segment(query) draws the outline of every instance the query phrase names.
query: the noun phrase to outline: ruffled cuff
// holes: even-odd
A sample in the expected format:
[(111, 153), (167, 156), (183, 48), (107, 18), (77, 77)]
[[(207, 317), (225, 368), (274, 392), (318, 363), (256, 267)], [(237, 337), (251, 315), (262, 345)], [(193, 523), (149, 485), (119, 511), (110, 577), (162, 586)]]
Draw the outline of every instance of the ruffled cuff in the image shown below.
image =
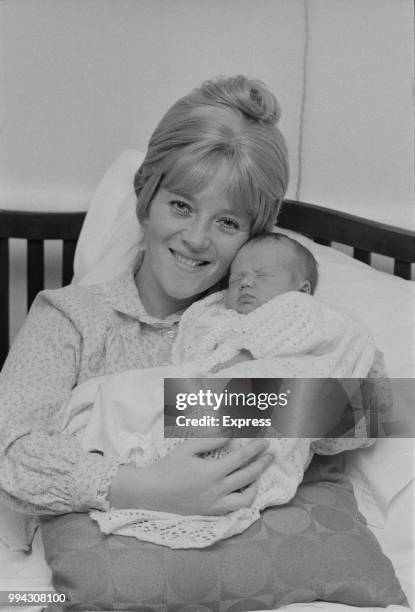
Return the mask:
[[(107, 498), (109, 488), (119, 468), (121, 461), (117, 458), (113, 458), (107, 459), (95, 453), (88, 453), (86, 461), (81, 461), (73, 475), (74, 483), (74, 492), (77, 483), (78, 495), (78, 499), (73, 499), (73, 511), (84, 512), (93, 509), (104, 511), (108, 511), (111, 507)], [(85, 483), (85, 487), (82, 487), (82, 483)]]

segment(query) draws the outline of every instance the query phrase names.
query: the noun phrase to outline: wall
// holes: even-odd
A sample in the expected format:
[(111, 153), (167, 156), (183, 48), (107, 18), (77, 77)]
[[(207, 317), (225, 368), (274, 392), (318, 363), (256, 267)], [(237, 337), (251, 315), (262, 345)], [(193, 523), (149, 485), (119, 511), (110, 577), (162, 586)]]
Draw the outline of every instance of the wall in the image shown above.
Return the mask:
[[(112, 160), (125, 148), (145, 149), (148, 138), (162, 114), (174, 101), (207, 78), (220, 74), (244, 73), (264, 80), (276, 93), (284, 109), (282, 125), (291, 149), (295, 151), (298, 139), (303, 31), (303, 0), (209, 0), (70, 0), (7, 0), (0, 4), (5, 75), (2, 89), (6, 94), (6, 116), (2, 144), (2, 176), (6, 191), (1, 198), (17, 206), (64, 207), (86, 207), (93, 188)], [(296, 161), (294, 156), (292, 162), (294, 174)]]
[(415, 228), (413, 175), (414, 169), (413, 77), (414, 73), (413, 23), (413, 2), (404, 0), (307, 0), (309, 37), (307, 67), (307, 85), (304, 122), (303, 153), (304, 164), (300, 196), (308, 201), (315, 202), (398, 226)]

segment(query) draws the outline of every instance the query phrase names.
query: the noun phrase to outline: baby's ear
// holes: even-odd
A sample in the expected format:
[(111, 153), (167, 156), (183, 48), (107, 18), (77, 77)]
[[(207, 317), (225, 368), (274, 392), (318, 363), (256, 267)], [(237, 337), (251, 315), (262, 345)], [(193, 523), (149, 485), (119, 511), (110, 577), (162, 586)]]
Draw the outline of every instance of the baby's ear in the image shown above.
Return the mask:
[(304, 280), (306, 281), (303, 281), (298, 289), (301, 292), (303, 292), (311, 295), (312, 291), (311, 290), (311, 284), (309, 280)]

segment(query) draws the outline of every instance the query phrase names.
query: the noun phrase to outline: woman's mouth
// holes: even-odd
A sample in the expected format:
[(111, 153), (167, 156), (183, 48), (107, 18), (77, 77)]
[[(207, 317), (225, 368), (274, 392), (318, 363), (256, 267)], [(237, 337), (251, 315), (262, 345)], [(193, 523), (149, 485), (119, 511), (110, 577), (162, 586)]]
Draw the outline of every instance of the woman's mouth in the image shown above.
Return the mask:
[(184, 255), (172, 249), (169, 249), (170, 253), (174, 256), (176, 262), (180, 268), (188, 271), (195, 270), (210, 263), (208, 260), (196, 258)]

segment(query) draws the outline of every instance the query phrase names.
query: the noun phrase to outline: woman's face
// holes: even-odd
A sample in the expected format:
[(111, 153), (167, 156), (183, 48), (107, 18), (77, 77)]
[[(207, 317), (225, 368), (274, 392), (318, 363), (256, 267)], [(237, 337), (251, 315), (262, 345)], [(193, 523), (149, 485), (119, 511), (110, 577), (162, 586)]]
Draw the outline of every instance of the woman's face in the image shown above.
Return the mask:
[(190, 199), (162, 188), (159, 189), (151, 204), (148, 216), (144, 223), (145, 231), (145, 252), (142, 264), (136, 276), (136, 280), (144, 306), (151, 315), (162, 318), (188, 305), (204, 292), (224, 277), (236, 253), (249, 237), (251, 221), (244, 211), (235, 209), (224, 195), (219, 180), (219, 186), (212, 186)]

